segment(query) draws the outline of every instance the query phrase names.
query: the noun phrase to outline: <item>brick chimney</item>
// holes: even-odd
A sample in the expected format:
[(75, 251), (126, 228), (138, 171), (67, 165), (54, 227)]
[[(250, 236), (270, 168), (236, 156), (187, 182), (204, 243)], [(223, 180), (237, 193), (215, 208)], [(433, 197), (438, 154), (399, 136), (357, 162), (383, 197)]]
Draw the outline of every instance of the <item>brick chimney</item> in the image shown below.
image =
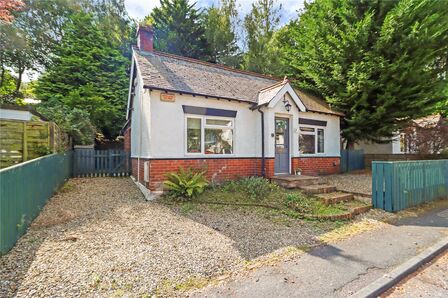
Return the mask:
[(153, 40), (154, 32), (152, 27), (150, 26), (139, 26), (137, 32), (137, 44), (138, 48), (142, 51), (153, 51), (154, 49), (153, 44)]

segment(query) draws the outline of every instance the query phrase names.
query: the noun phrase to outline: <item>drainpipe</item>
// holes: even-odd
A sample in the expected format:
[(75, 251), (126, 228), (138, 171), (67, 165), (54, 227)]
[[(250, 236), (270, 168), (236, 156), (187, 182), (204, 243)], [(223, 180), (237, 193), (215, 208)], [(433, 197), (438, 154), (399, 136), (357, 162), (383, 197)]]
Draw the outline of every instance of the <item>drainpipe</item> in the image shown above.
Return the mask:
[(258, 107), (258, 111), (261, 115), (261, 141), (262, 157), (262, 161), (261, 167), (262, 177), (264, 177), (266, 176), (265, 165), (265, 158), (264, 137), (265, 133), (264, 132), (264, 112), (260, 110), (262, 109)]

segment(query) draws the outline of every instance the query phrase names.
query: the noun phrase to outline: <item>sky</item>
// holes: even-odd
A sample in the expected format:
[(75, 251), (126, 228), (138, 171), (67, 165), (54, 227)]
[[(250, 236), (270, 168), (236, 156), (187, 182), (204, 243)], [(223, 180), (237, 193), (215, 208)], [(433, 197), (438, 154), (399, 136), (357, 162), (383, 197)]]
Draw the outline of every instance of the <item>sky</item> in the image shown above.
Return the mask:
[[(154, 7), (159, 6), (160, 0), (125, 0), (125, 4), (127, 9), (130, 16), (138, 20), (142, 19), (144, 17), (149, 14)], [(304, 7), (304, 0), (278, 0), (275, 2), (282, 5), (281, 16), (281, 25), (285, 24), (291, 19), (297, 17), (297, 12)], [(251, 4), (257, 0), (236, 0), (239, 12), (241, 13), (240, 17), (242, 17), (249, 12), (251, 8)], [(209, 7), (213, 5), (218, 6), (220, 0), (196, 0), (197, 4), (196, 5), (197, 8), (204, 8)], [(191, 1), (193, 4), (194, 0)]]

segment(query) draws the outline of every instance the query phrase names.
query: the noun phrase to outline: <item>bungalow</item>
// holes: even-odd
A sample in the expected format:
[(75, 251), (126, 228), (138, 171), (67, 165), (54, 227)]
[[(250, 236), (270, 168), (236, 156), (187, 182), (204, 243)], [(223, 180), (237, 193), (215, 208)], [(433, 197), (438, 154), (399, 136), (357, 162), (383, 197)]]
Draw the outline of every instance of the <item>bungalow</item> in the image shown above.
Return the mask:
[(126, 123), (123, 130), (125, 149), (131, 152), (132, 176), (151, 190), (161, 190), (166, 173), (176, 171), (180, 167), (206, 168), (208, 178), (214, 182), (245, 176), (264, 176), (269, 178), (279, 174), (294, 174), (297, 170), (310, 175), (338, 173), (340, 163), (340, 118), (342, 114), (334, 111), (323, 101), (292, 87), (288, 80), (235, 69), (198, 60), (155, 51), (153, 47), (153, 33), (151, 29), (140, 27), (137, 34), (137, 47), (133, 49), (132, 66)]
[(439, 114), (434, 114), (410, 121), (406, 127), (395, 133), (393, 137), (387, 142), (379, 143), (362, 141), (356, 144), (355, 145), (355, 149), (363, 149), (365, 154), (439, 154), (448, 150), (448, 120)]

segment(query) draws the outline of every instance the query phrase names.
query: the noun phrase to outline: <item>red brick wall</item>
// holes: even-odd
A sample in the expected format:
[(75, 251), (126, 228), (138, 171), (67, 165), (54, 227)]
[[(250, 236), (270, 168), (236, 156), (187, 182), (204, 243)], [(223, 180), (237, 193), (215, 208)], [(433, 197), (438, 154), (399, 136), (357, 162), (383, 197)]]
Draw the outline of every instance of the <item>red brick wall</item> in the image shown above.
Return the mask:
[(128, 152), (132, 151), (131, 150), (131, 129), (132, 128), (128, 127), (123, 134), (124, 138), (124, 150)]
[(159, 160), (155, 159), (150, 161), (150, 181), (149, 188), (152, 190), (161, 190), (163, 187), (163, 183), (166, 173), (178, 171), (179, 167), (187, 168), (189, 167), (207, 170), (207, 180), (215, 182), (220, 182), (246, 176), (261, 176), (261, 159), (251, 158), (241, 158), (235, 159), (217, 158), (215, 159), (192, 159), (170, 160)]
[[(140, 182), (152, 190), (162, 190), (166, 172), (176, 172), (180, 167), (187, 168), (189, 167), (207, 170), (207, 180), (215, 182), (220, 182), (247, 176), (261, 176), (261, 158), (215, 158), (213, 159), (180, 159), (176, 160), (170, 159), (155, 159), (149, 160), (150, 164), (149, 183), (144, 183), (144, 163), (148, 159), (140, 159), (140, 165), (139, 169), (140, 175)], [(331, 174), (339, 172), (339, 157), (314, 157), (312, 158), (292, 158), (292, 173), (295, 168), (300, 167), (305, 175)], [(265, 158), (266, 176), (268, 179), (274, 175), (274, 158)], [(132, 158), (132, 175), (136, 180), (138, 176), (138, 159)]]
[(294, 173), (295, 169), (299, 168), (302, 170), (302, 174), (307, 175), (319, 175), (336, 174), (340, 172), (340, 157), (293, 157), (292, 160), (292, 173)]

